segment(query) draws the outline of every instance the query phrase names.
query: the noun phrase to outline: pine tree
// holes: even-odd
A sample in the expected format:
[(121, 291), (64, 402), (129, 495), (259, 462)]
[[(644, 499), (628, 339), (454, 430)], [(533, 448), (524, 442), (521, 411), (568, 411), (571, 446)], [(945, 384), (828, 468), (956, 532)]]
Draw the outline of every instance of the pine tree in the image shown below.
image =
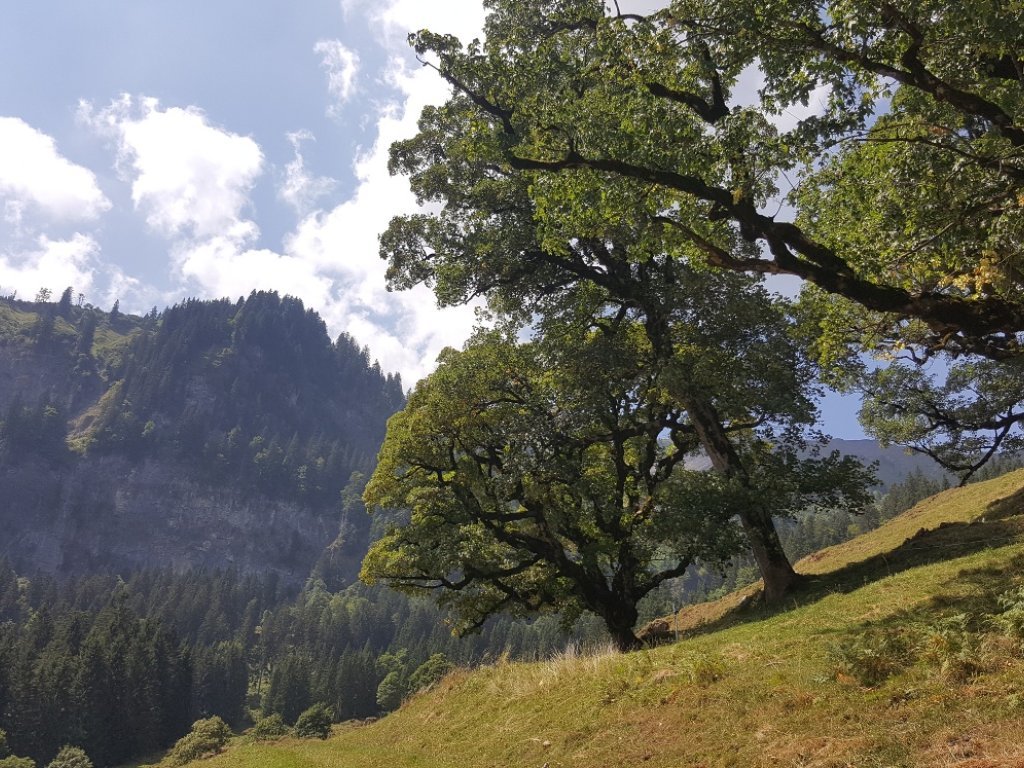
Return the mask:
[(70, 320), (71, 316), (73, 296), (72, 288), (69, 285), (63, 292), (58, 302), (56, 312), (57, 315), (65, 319)]

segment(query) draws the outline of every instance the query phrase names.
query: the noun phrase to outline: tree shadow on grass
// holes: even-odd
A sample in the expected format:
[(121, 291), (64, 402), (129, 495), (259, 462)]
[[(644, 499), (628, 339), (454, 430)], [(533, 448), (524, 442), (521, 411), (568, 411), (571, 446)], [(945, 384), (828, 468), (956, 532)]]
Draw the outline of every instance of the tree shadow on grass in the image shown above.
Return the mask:
[[(974, 522), (943, 523), (932, 529), (922, 529), (894, 549), (845, 566), (830, 573), (805, 577), (782, 606), (767, 606), (761, 601), (759, 590), (753, 589), (748, 597), (719, 617), (680, 632), (679, 637), (690, 637), (715, 632), (730, 626), (764, 619), (794, 608), (813, 603), (831, 594), (851, 592), (873, 582), (916, 567), (957, 558), (1024, 539), (1024, 487), (1010, 495), (989, 504), (984, 515)], [(995, 595), (1000, 584), (1006, 585), (1006, 569), (983, 569), (964, 571), (957, 580), (963, 585), (965, 579), (975, 579), (977, 587), (987, 594)], [(952, 608), (967, 610), (958, 603), (973, 599), (937, 596), (932, 599)], [(653, 632), (649, 639), (654, 644), (672, 640), (660, 632)], [(1013, 559), (1019, 568), (1024, 568), (1024, 555)], [(671, 622), (662, 622), (668, 629)]]

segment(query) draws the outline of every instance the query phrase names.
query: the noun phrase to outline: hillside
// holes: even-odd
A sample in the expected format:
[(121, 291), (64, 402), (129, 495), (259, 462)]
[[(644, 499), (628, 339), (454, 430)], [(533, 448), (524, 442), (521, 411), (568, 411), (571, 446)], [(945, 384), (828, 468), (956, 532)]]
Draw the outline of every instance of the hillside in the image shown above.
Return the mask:
[(352, 505), (359, 488), (342, 497), (353, 473), (370, 471), (388, 417), (404, 403), (401, 381), (370, 361), (369, 351), (344, 334), (332, 342), (322, 319), (298, 300), (271, 292), (256, 292), (236, 302), (191, 300), (141, 318), (72, 304), (68, 293), (57, 303), (0, 300), (0, 499), (0, 524), (5, 532), (0, 551), (22, 572), (40, 569), (64, 575), (155, 566), (237, 568), (243, 571), (275, 571), (291, 582), (302, 583), (320, 559), (318, 574), (336, 582), (351, 581), (366, 545), (370, 521)]
[(331, 766), (738, 766), (957, 766), (971, 768), (1024, 765), (1024, 660), (1021, 653), (1024, 625), (1024, 470), (989, 481), (941, 493), (868, 534), (804, 559), (798, 567), (810, 580), (787, 610), (771, 614), (750, 606), (743, 593), (685, 611), (672, 624), (686, 638), (677, 643), (628, 655), (602, 654), (529, 664), (500, 663), (474, 671), (457, 672), (376, 724), (340, 726), (327, 742), (285, 740), (272, 744), (234, 744), (222, 755), (201, 764), (210, 768), (324, 768)]

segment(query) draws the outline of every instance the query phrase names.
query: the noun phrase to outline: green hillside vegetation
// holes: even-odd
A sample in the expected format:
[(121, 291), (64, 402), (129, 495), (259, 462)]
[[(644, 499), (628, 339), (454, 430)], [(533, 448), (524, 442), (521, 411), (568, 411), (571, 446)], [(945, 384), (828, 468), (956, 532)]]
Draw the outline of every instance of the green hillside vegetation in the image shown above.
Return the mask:
[(23, 334), (27, 336), (35, 321), (34, 314), (14, 305), (12, 301), (0, 304), (0, 338), (11, 339)]
[[(71, 422), (64, 427), (68, 445), (78, 454), (171, 458), (195, 463), (217, 481), (234, 480), (272, 494), (290, 496), (311, 503), (334, 502), (352, 471), (370, 469), (386, 417), (402, 406), (404, 397), (399, 377), (383, 372), (347, 333), (332, 342), (322, 319), (297, 299), (272, 292), (255, 292), (238, 302), (192, 300), (140, 317), (58, 302), (0, 299), (0, 351), (8, 368), (19, 371), (0, 391), (1, 422), (53, 406)], [(8, 449), (16, 449), (10, 435), (3, 435)], [(40, 386), (26, 386), (34, 378)]]
[(319, 768), (329, 766), (628, 766), (947, 766), (971, 768), (1024, 765), (1024, 747), (1018, 737), (1024, 727), (1024, 470), (985, 482), (940, 493), (867, 534), (804, 559), (797, 570), (812, 576), (786, 607), (770, 611), (748, 598), (754, 587), (659, 622), (685, 637), (679, 642), (636, 653), (566, 654), (549, 662), (501, 663), (473, 671), (459, 670), (378, 723), (341, 725), (328, 741), (288, 739), (257, 744), (236, 740), (223, 754), (200, 764), (209, 768)]

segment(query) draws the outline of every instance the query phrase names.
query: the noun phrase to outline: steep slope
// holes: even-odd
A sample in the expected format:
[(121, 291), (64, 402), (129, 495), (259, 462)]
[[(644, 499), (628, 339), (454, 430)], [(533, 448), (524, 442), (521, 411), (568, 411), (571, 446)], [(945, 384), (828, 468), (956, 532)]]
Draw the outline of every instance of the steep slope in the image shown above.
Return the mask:
[(304, 581), (320, 557), (320, 574), (335, 581), (353, 578), (370, 525), (360, 510), (346, 509), (342, 494), (354, 472), (369, 471), (387, 419), (403, 402), (401, 382), (370, 362), (369, 352), (344, 334), (332, 343), (322, 320), (295, 298), (256, 292), (236, 302), (190, 300), (142, 319), (68, 304), (0, 301), (0, 499), (0, 524), (5, 532), (0, 551), (24, 571), (40, 568), (66, 574), (157, 565), (235, 567), (245, 570), (275, 570), (292, 581)]
[(808, 558), (798, 567), (812, 578), (786, 611), (765, 613), (737, 595), (679, 616), (678, 627), (687, 638), (678, 643), (629, 655), (570, 656), (546, 663), (506, 664), (456, 673), (377, 724), (341, 726), (326, 743), (291, 740), (261, 745), (237, 743), (220, 756), (202, 764), (211, 768), (325, 768), (329, 766), (821, 766), (958, 766), (965, 768), (1024, 766), (1024, 657), (1024, 470), (994, 480), (940, 494), (871, 533)]

